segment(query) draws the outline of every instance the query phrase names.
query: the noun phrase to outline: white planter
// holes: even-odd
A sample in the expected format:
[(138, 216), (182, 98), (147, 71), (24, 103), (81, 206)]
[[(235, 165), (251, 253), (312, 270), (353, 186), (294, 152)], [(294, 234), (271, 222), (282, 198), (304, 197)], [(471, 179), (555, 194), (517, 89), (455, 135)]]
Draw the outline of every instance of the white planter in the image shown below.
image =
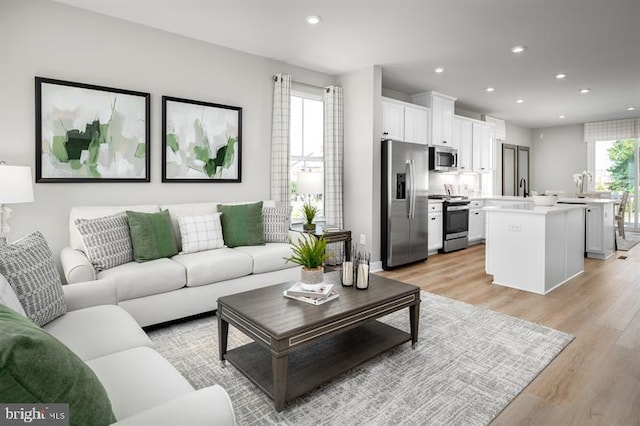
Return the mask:
[(304, 290), (313, 291), (318, 290), (323, 285), (324, 279), (324, 272), (322, 267), (310, 269), (303, 267), (301, 270), (301, 285)]

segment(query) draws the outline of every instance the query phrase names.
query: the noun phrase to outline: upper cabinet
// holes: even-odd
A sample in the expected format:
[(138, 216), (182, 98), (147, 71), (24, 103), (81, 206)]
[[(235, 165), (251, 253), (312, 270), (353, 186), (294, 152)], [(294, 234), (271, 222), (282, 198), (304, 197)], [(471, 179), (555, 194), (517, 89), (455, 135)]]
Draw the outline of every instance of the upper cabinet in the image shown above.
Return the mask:
[(473, 137), (472, 121), (464, 117), (456, 116), (455, 115), (454, 120), (453, 143), (458, 149), (458, 165), (459, 171), (466, 172), (471, 172), (473, 169), (472, 159), (473, 147), (472, 143)]
[(394, 102), (382, 101), (382, 137), (386, 139), (404, 140), (404, 107), (400, 104)]
[(408, 142), (424, 144), (428, 144), (428, 109), (417, 105), (413, 105), (383, 97), (381, 104), (382, 104), (382, 138), (398, 140)]
[(491, 148), (490, 129), (489, 125), (484, 122), (461, 116), (454, 116), (454, 142), (458, 149), (458, 169), (462, 172), (487, 172), (492, 170), (491, 157)]
[(404, 133), (405, 131), (404, 139), (406, 142), (410, 142), (424, 144), (428, 144), (428, 110), (424, 108), (405, 107), (404, 112)]
[(445, 95), (432, 91), (424, 93), (418, 94), (412, 97), (414, 103), (430, 108), (430, 130), (428, 139), (430, 144), (458, 148), (455, 143), (454, 138), (454, 107), (456, 98)]
[(473, 150), (472, 160), (473, 170), (479, 172), (487, 172), (492, 170), (491, 157), (491, 133), (489, 125), (485, 123), (473, 121), (472, 126), (472, 140)]

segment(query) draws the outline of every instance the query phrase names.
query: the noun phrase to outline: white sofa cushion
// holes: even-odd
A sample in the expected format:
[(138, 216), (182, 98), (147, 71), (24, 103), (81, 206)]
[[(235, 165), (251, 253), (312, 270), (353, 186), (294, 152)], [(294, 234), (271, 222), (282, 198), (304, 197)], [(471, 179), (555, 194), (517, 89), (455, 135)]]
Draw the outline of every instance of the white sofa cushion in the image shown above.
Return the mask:
[(213, 385), (182, 396), (143, 412), (117, 422), (112, 426), (138, 426), (142, 425), (165, 426), (188, 425), (193, 426), (197, 425), (236, 426), (235, 415), (229, 396), (220, 385)]
[(120, 351), (140, 346), (152, 346), (151, 341), (129, 313), (120, 307), (113, 305), (101, 305), (69, 312), (42, 327), (46, 331), (58, 339), (83, 360), (89, 360), (111, 354)]
[(117, 295), (118, 301), (131, 299), (174, 290), (184, 287), (186, 283), (186, 277), (185, 268), (181, 265), (167, 258), (161, 258), (142, 263), (132, 262), (99, 272), (96, 276), (100, 279), (112, 279), (117, 289)]
[(194, 391), (194, 389), (188, 382), (170, 363), (154, 350), (148, 347), (138, 347), (119, 352), (92, 360), (87, 362), (105, 388), (111, 401), (114, 414), (118, 420), (123, 419), (167, 402), (173, 399)]
[(130, 206), (80, 206), (72, 207), (69, 216), (69, 225), (70, 247), (76, 250), (84, 251), (84, 246), (82, 237), (75, 224), (75, 219), (93, 219), (116, 214), (122, 212), (129, 210), (131, 211), (151, 213), (161, 211), (157, 205), (132, 205)]
[(299, 266), (291, 262), (287, 262), (283, 259), (292, 255), (291, 246), (287, 243), (266, 243), (265, 245), (259, 246), (243, 246), (234, 248), (234, 250), (241, 251), (251, 257), (252, 261), (252, 272), (256, 274)]
[(179, 253), (185, 254), (220, 248), (224, 247), (224, 242), (220, 217), (221, 213), (216, 212), (211, 214), (191, 216), (179, 216), (178, 221), (180, 230), (182, 251)]
[(186, 270), (187, 280), (187, 287), (198, 286), (240, 277), (248, 275), (252, 273), (252, 259), (249, 255), (234, 249), (224, 247), (219, 249), (174, 256), (172, 260), (183, 266)]

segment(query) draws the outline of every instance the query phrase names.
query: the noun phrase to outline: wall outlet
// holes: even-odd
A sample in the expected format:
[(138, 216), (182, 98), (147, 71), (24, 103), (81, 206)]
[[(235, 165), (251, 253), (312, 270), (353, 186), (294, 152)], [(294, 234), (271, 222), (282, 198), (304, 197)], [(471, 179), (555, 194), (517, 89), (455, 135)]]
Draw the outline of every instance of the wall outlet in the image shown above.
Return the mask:
[(517, 224), (509, 224), (508, 227), (508, 231), (513, 232), (521, 232), (521, 225)]
[(364, 234), (360, 234), (359, 240), (359, 244), (364, 245), (366, 245), (366, 235)]

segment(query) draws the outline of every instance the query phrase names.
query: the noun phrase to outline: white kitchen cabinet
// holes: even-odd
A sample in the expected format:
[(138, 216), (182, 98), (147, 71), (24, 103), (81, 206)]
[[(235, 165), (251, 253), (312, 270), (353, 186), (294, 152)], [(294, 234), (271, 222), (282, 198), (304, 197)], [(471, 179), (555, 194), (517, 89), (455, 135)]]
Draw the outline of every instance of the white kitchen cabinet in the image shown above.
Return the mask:
[(405, 106), (404, 109), (404, 141), (409, 142), (427, 145), (428, 141), (428, 109), (424, 108), (416, 108)]
[(443, 244), (443, 220), (442, 211), (443, 203), (429, 200), (428, 209), (428, 251), (436, 251), (442, 248)]
[(416, 105), (415, 107), (401, 101), (389, 100), (382, 100), (382, 138), (422, 144), (426, 145), (428, 142), (428, 131), (429, 109)]
[(473, 148), (472, 143), (473, 139), (472, 121), (466, 118), (458, 116), (454, 116), (454, 127), (453, 140), (454, 146), (456, 146), (458, 150), (458, 170), (464, 172), (469, 172), (473, 170), (472, 158)]
[(391, 139), (403, 141), (404, 139), (404, 106), (398, 103), (385, 101), (382, 101), (382, 137), (386, 139)]
[(434, 145), (448, 146), (454, 148), (453, 131), (454, 105), (454, 100), (451, 98), (439, 95), (434, 93), (432, 96), (431, 114), (432, 118), (432, 136), (431, 143)]
[(582, 272), (584, 268), (584, 249), (585, 227), (583, 207), (559, 204), (549, 207), (534, 206), (528, 202), (504, 207), (485, 207), (484, 211), (487, 216), (486, 227), (485, 268), (486, 273), (493, 276), (493, 283), (500, 285), (541, 294), (546, 294)]
[(471, 200), (469, 206), (469, 215), (468, 236), (469, 242), (478, 242), (485, 239), (485, 214), (483, 210), (482, 210), (485, 204), (483, 200)]
[(587, 202), (585, 216), (586, 214), (586, 236), (585, 249), (588, 258), (605, 259), (613, 254), (615, 250), (615, 236), (613, 203), (591, 203)]
[(487, 124), (480, 122), (472, 121), (472, 141), (473, 149), (472, 160), (473, 170), (477, 172), (487, 172), (492, 170), (491, 157), (491, 144), (490, 129)]
[(453, 132), (454, 126), (454, 114), (455, 98), (432, 91), (418, 94), (412, 97), (413, 103), (430, 108), (430, 123), (428, 143), (432, 145), (436, 145), (457, 148), (454, 144)]

